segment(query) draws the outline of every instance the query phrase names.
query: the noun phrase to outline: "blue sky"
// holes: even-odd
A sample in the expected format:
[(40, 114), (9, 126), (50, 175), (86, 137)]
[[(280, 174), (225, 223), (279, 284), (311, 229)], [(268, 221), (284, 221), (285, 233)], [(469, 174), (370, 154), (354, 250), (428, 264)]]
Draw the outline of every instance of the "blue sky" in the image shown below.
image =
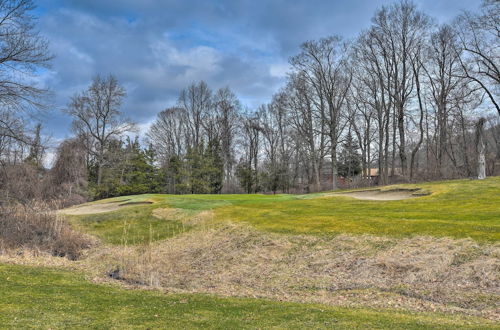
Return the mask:
[[(53, 91), (52, 110), (44, 119), (47, 134), (56, 140), (70, 136), (70, 119), (61, 113), (72, 94), (86, 88), (94, 74), (114, 74), (129, 92), (122, 110), (144, 130), (160, 111), (175, 104), (180, 90), (195, 81), (204, 80), (214, 89), (229, 86), (248, 108), (254, 108), (262, 103), (269, 102), (273, 93), (283, 86), (288, 58), (297, 53), (302, 42), (335, 34), (351, 39), (368, 26), (375, 9), (392, 1), (370, 0), (325, 1), (313, 0), (270, 0), (266, 1), (204, 0), (42, 0), (37, 2), (38, 25), (41, 32), (50, 42), (50, 48), (55, 57), (51, 68), (40, 76), (40, 82)], [(440, 22), (447, 22), (464, 10), (477, 10), (480, 0), (415, 0), (417, 6)]]

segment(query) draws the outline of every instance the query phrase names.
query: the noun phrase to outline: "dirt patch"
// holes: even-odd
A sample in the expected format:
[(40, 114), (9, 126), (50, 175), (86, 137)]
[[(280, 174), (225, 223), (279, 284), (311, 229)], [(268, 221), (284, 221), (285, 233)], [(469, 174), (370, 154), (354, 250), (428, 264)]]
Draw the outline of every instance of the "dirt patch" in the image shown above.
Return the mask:
[(120, 209), (124, 207), (141, 205), (145, 205), (152, 204), (152, 202), (130, 202), (119, 204), (124, 201), (113, 201), (113, 202), (90, 204), (85, 204), (65, 209), (59, 211), (59, 213), (67, 215), (82, 215), (95, 214), (115, 211)]
[(424, 196), (429, 194), (419, 192), (419, 189), (397, 189), (393, 190), (370, 190), (350, 192), (339, 194), (363, 200), (393, 201), (394, 200), (402, 200)]

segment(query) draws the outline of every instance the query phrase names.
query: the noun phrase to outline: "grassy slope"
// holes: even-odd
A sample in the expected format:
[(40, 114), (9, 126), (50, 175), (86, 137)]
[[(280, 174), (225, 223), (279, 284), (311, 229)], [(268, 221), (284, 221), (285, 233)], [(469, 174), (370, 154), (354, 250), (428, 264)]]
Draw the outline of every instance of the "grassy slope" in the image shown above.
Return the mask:
[[(301, 195), (187, 195), (183, 196), (163, 195), (142, 195), (125, 197), (131, 201), (152, 200), (157, 202), (152, 205), (133, 207), (109, 213), (70, 217), (83, 229), (102, 238), (106, 241), (115, 244), (123, 243), (123, 237), (128, 237), (128, 243), (135, 243), (166, 238), (189, 229), (180, 222), (159, 220), (151, 215), (152, 210), (159, 207), (171, 207), (181, 209), (188, 215), (192, 215), (199, 211), (215, 209), (215, 219), (245, 222), (264, 230), (287, 233), (326, 234), (335, 234), (342, 233), (384, 235), (398, 237), (418, 235), (445, 236), (460, 238), (470, 237), (478, 241), (491, 242), (500, 240), (500, 176), (481, 181), (465, 180), (420, 184), (403, 186), (410, 188), (418, 187), (433, 193), (432, 195), (402, 201), (369, 201), (325, 194)], [(126, 199), (122, 197), (99, 202), (105, 202)], [(128, 234), (124, 236), (124, 227)]]
[(165, 295), (157, 292), (137, 290), (126, 290), (107, 285), (98, 285), (87, 282), (80, 276), (64, 271), (20, 266), (0, 265), (0, 328), (196, 328), (240, 329), (245, 328), (345, 328), (353, 329), (382, 328), (420, 329), (433, 328), (445, 329), (464, 328), (482, 329), (495, 328), (494, 323), (476, 318), (426, 313), (414, 314), (388, 310), (350, 309), (318, 305), (275, 302), (264, 300), (232, 298), (220, 298), (203, 295)]

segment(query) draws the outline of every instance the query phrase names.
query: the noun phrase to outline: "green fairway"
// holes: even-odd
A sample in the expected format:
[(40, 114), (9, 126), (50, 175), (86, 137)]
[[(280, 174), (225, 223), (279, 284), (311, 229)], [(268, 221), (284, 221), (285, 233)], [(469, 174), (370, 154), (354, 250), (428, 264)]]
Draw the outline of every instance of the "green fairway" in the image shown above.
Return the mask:
[(266, 300), (235, 298), (220, 298), (204, 295), (181, 295), (163, 294), (154, 291), (132, 290), (125, 290), (114, 286), (93, 284), (86, 281), (80, 276), (66, 271), (22, 266), (0, 265), (0, 328), (92, 328), (97, 329), (114, 328), (173, 328), (214, 328), (219, 329), (298, 328), (328, 328), (363, 329), (372, 328), (385, 329), (389, 328), (410, 329), (447, 329), (462, 328), (479, 329), (496, 328), (493, 322), (477, 318), (431, 313), (413, 313), (391, 310), (351, 309), (320, 305), (274, 302)]
[(428, 235), (437, 237), (470, 238), (479, 241), (498, 241), (500, 237), (500, 176), (482, 181), (466, 180), (399, 186), (409, 188), (421, 188), (433, 194), (412, 199), (393, 201), (379, 201), (357, 200), (349, 197), (333, 196), (281, 202), (272, 204), (255, 203), (250, 205), (242, 205), (220, 208), (216, 213), (218, 218), (234, 221), (244, 221), (262, 229), (278, 232), (314, 234), (337, 234), (342, 233), (382, 235), (400, 237), (419, 235)]
[[(131, 201), (155, 201), (153, 205), (140, 205), (108, 213), (74, 216), (70, 217), (79, 227), (114, 244), (126, 243), (131, 244), (167, 238), (190, 229), (190, 226), (177, 219), (159, 219), (151, 215), (155, 208), (174, 208), (184, 213), (187, 219), (201, 211), (214, 210), (213, 221), (223, 220), (248, 223), (262, 230), (285, 233), (314, 234), (367, 234), (400, 237), (419, 235), (428, 235), (437, 237), (470, 238), (482, 242), (494, 242), (500, 240), (500, 177), (493, 177), (482, 181), (472, 180), (463, 180), (395, 186), (390, 188), (420, 188), (433, 194), (412, 199), (392, 201), (380, 201), (358, 200), (351, 197), (335, 195), (325, 193), (305, 195), (150, 195), (126, 196)], [(115, 202), (126, 197), (103, 200), (97, 203)]]

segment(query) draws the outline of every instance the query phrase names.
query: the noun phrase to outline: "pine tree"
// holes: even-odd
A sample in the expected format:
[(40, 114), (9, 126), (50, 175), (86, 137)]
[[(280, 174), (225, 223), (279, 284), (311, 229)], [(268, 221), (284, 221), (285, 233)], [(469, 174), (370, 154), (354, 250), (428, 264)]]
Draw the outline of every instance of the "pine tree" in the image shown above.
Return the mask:
[(346, 137), (345, 141), (342, 145), (342, 150), (340, 154), (339, 161), (339, 175), (343, 177), (351, 177), (357, 175), (361, 173), (361, 157), (358, 150), (358, 145), (356, 140), (355, 140), (352, 135), (350, 131)]
[(205, 151), (204, 156), (205, 163), (204, 170), (206, 173), (206, 179), (208, 182), (209, 189), (211, 194), (217, 194), (221, 192), (223, 186), (224, 174), (224, 160), (222, 156), (222, 151), (221, 146), (218, 140), (214, 139), (209, 142)]
[(254, 192), (254, 188), (256, 185), (256, 175), (255, 170), (254, 170), (244, 162), (242, 162), (236, 166), (235, 176), (238, 178), (241, 187), (245, 190), (245, 192), (249, 194), (253, 192)]

